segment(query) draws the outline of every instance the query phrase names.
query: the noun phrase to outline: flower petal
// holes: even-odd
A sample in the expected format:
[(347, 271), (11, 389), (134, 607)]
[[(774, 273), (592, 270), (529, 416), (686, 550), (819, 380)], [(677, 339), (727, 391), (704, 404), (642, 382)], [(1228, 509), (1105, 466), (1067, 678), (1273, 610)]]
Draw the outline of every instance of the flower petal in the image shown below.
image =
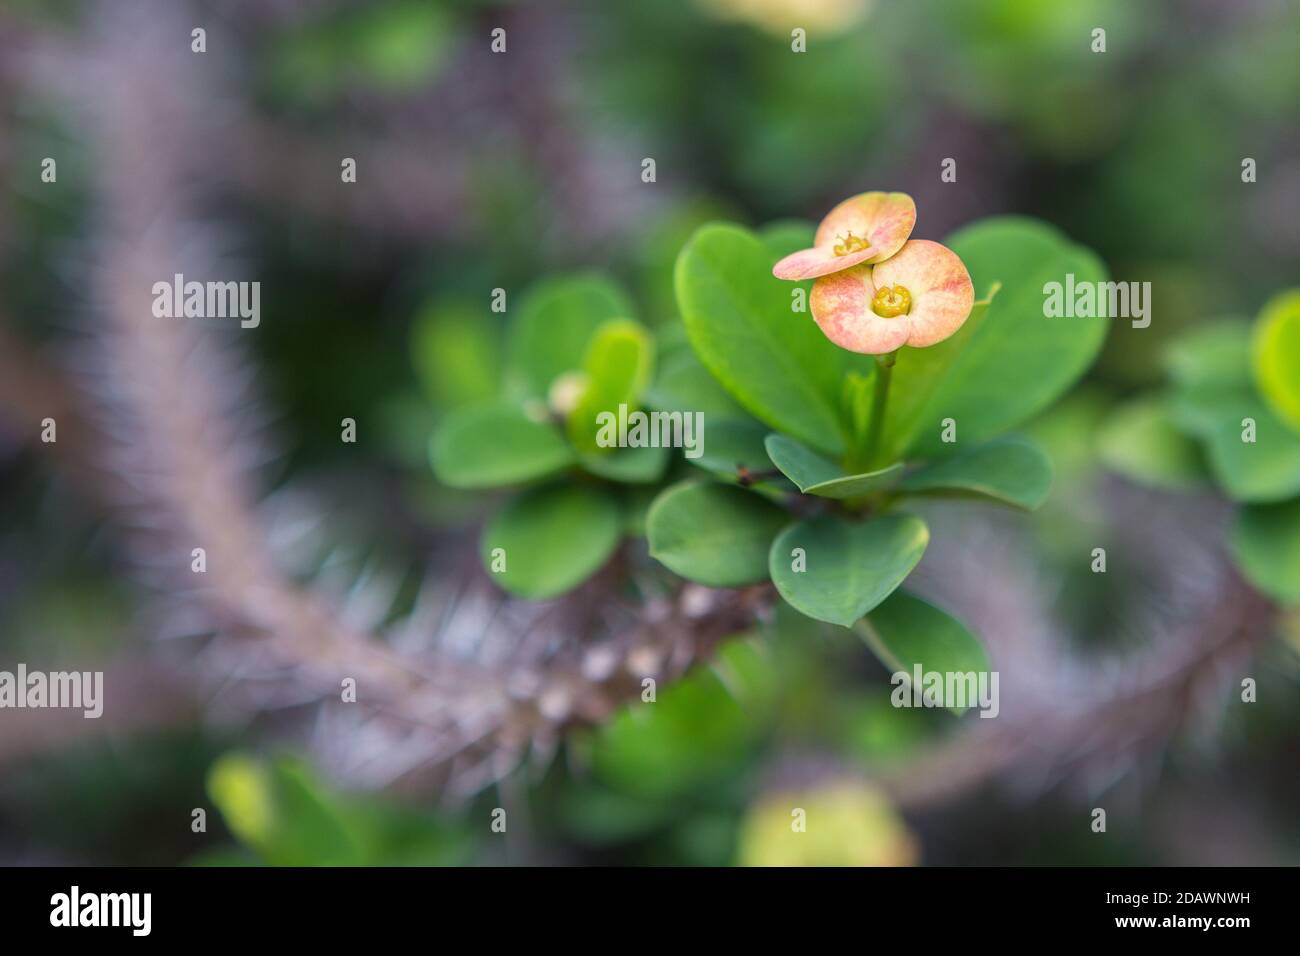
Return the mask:
[(911, 240), (893, 257), (873, 267), (872, 280), (876, 287), (901, 285), (909, 291), (912, 301), (909, 313), (910, 331), (906, 344), (916, 348), (933, 345), (951, 336), (962, 326), (970, 314), (974, 303), (974, 289), (968, 270), (956, 254), (942, 244), (926, 240)]
[[(876, 191), (863, 193), (841, 202), (823, 219), (816, 233), (813, 247), (796, 252), (783, 258), (773, 268), (773, 274), (778, 278), (795, 281), (821, 277), (845, 270), (859, 264), (880, 262), (895, 254), (908, 239), (916, 222), (916, 208), (911, 197), (903, 193), (888, 193)], [(850, 234), (869, 243), (866, 248), (846, 255), (835, 255), (835, 246), (847, 239)]]
[(913, 200), (907, 193), (874, 191), (860, 194), (838, 204), (822, 221), (815, 235), (814, 244), (819, 247), (833, 248), (834, 244), (851, 232), (855, 236), (865, 238), (870, 242), (871, 257), (863, 261), (874, 263), (886, 260), (899, 251), (908, 239), (916, 224), (916, 208)]
[(876, 315), (871, 308), (875, 287), (872, 281), (872, 266), (861, 265), (854, 268), (820, 278), (814, 284), (810, 297), (810, 306), (815, 320), (825, 335), (836, 345), (851, 351), (868, 354), (883, 354), (895, 351), (907, 341), (911, 324), (908, 316), (885, 318)]
[(824, 246), (816, 246), (793, 253), (778, 261), (773, 268), (773, 273), (777, 278), (796, 281), (820, 277), (844, 270), (867, 260), (874, 256), (876, 250), (869, 248), (843, 256), (836, 256), (833, 251), (833, 245), (836, 240), (832, 239), (832, 243)]

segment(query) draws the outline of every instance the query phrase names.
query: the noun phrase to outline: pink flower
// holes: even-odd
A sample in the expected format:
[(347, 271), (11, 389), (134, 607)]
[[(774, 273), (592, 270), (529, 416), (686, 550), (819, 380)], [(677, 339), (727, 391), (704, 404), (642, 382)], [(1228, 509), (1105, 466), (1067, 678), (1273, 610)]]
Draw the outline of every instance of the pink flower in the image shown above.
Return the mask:
[(894, 255), (906, 242), (916, 223), (916, 207), (911, 197), (902, 193), (866, 192), (841, 202), (823, 219), (816, 232), (813, 247), (796, 252), (781, 259), (772, 269), (777, 278), (796, 281), (830, 275), (863, 263), (878, 263)]
[(809, 299), (813, 317), (825, 335), (836, 345), (856, 353), (888, 354), (903, 346), (922, 347), (933, 345), (951, 336), (964, 324), (974, 305), (974, 288), (968, 271), (958, 256), (940, 243), (926, 240), (908, 240), (894, 256), (873, 265), (862, 264), (818, 278)]

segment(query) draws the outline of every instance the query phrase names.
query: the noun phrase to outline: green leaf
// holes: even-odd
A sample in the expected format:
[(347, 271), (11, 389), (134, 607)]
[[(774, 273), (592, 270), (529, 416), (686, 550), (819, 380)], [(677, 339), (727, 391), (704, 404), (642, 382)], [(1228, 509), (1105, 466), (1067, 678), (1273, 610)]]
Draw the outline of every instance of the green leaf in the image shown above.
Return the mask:
[(1167, 348), (1164, 357), (1164, 364), (1171, 378), (1179, 385), (1185, 387), (1214, 387), (1237, 388), (1248, 386), (1250, 379), (1250, 327), (1244, 319), (1224, 319), (1193, 328), (1177, 337)]
[(437, 301), (425, 308), (412, 326), (411, 341), (412, 362), (425, 393), (440, 408), (448, 409), (491, 401), (499, 392), (501, 360), (499, 328), (467, 303), (456, 301)]
[(637, 301), (643, 305), (647, 323), (658, 333), (664, 324), (676, 324), (677, 311), (673, 277), (673, 267), (680, 250), (697, 228), (708, 222), (735, 217), (736, 209), (731, 205), (713, 198), (699, 197), (668, 202), (672, 205), (661, 206), (649, 217), (638, 219), (633, 256), (635, 266)]
[(434, 434), (430, 448), (433, 470), (441, 482), (455, 488), (487, 488), (522, 483), (550, 475), (574, 463), (572, 449), (554, 426), (532, 420), (518, 407), (504, 403), (458, 409), (449, 415)]
[(850, 523), (835, 516), (823, 515), (793, 524), (782, 531), (772, 543), (769, 559), (770, 574), (783, 598), (796, 609), (810, 617), (849, 628), (897, 588), (918, 563), (928, 543), (929, 531), (919, 517), (903, 514), (892, 514), (860, 523)]
[(1234, 559), (1248, 581), (1260, 590), (1283, 604), (1300, 606), (1300, 498), (1279, 504), (1246, 506), (1238, 511), (1229, 542)]
[(654, 703), (635, 702), (597, 732), (592, 743), (591, 762), (599, 778), (625, 792), (658, 799), (733, 777), (763, 736), (772, 718), (774, 691), (777, 677), (763, 647), (750, 640), (733, 640), (720, 647), (713, 669), (695, 668), (681, 679), (660, 690)]
[(815, 224), (804, 220), (793, 219), (777, 220), (758, 229), (758, 237), (768, 249), (773, 258), (773, 262), (802, 249), (813, 247), (816, 229)]
[(753, 416), (822, 450), (838, 454), (844, 450), (845, 436), (839, 408), (841, 376), (853, 364), (865, 365), (864, 358), (834, 347), (820, 332), (809, 313), (792, 312), (792, 292), (796, 287), (773, 277), (770, 270), (776, 258), (760, 238), (738, 227), (713, 223), (698, 230), (677, 259), (675, 279), (679, 305), (691, 344), (707, 369)]
[(1076, 283), (1106, 280), (1106, 268), (1091, 251), (1071, 243), (1050, 226), (1032, 220), (1008, 217), (985, 220), (958, 231), (945, 242), (961, 257), (971, 274), (977, 294), (985, 296), (1001, 284), (984, 314), (973, 314), (955, 336), (930, 348), (900, 350), (894, 367), (884, 444), (890, 461), (912, 448), (922, 457), (943, 454), (942, 419), (955, 419), (960, 442), (981, 442), (1017, 425), (1048, 406), (1088, 369), (1103, 345), (1110, 318), (1049, 318), (1044, 315), (1045, 284), (1064, 281), (1073, 273)]
[(772, 433), (766, 437), (765, 446), (769, 458), (803, 493), (835, 499), (847, 499), (861, 496), (871, 491), (888, 486), (897, 480), (904, 469), (900, 462), (883, 469), (859, 474), (849, 474), (832, 462), (787, 436)]
[(1051, 462), (1039, 447), (1026, 439), (1000, 439), (975, 448), (948, 459), (921, 468), (904, 477), (899, 486), (903, 492), (927, 494), (969, 494), (987, 497), (1018, 508), (1034, 511), (1045, 501), (1050, 491), (1053, 475)]
[(1252, 346), (1253, 371), (1257, 387), (1278, 417), (1300, 433), (1300, 289), (1280, 293), (1264, 307), (1256, 325)]
[(635, 317), (632, 305), (621, 289), (606, 278), (595, 274), (582, 274), (543, 281), (531, 288), (518, 305), (508, 338), (507, 381), (512, 394), (544, 398), (554, 380), (562, 374), (581, 367), (590, 340), (600, 326), (609, 320)]
[[(1279, 420), (1253, 390), (1215, 388), (1186, 389), (1175, 395), (1171, 407), (1176, 420), (1199, 436), (1205, 443), (1211, 470), (1230, 498), (1242, 502), (1276, 502), (1300, 494), (1300, 437)], [(1248, 428), (1242, 423), (1249, 419), (1254, 421), (1254, 441), (1242, 440)]]
[(1135, 482), (1171, 491), (1190, 490), (1204, 485), (1207, 475), (1199, 446), (1174, 425), (1164, 400), (1157, 398), (1138, 398), (1111, 412), (1097, 433), (1098, 454), (1106, 466)]
[(652, 506), (646, 520), (646, 530), (652, 556), (676, 573), (690, 580), (715, 587), (735, 587), (759, 582), (767, 579), (767, 553), (774, 537), (787, 520), (785, 512), (742, 489), (711, 483), (688, 482), (673, 486), (662, 493)]
[(618, 418), (621, 405), (626, 405), (629, 412), (637, 410), (637, 399), (650, 376), (653, 353), (652, 340), (647, 330), (632, 320), (620, 319), (604, 323), (596, 330), (588, 347), (583, 364), (585, 386), (576, 404), (567, 416), (566, 425), (571, 440), (580, 451), (589, 454), (600, 454), (603, 450), (596, 440), (601, 429), (598, 419), (606, 413)]
[(657, 377), (644, 396), (645, 404), (653, 408), (668, 411), (699, 412), (710, 418), (738, 418), (746, 416), (744, 411), (699, 361), (687, 342), (684, 347), (667, 355), (661, 353)]
[(340, 808), (304, 765), (286, 758), (268, 763), (237, 752), (221, 757), (208, 772), (207, 789), (233, 833), (271, 866), (357, 865), (362, 862), (356, 834)]
[[(740, 484), (741, 474), (760, 475), (773, 472), (775, 468), (766, 451), (764, 441), (769, 432), (768, 427), (749, 420), (708, 419), (700, 456), (685, 460), (731, 484)], [(747, 486), (753, 490), (779, 497), (797, 491), (790, 482), (778, 474), (758, 480)]]
[[(539, 600), (559, 595), (586, 580), (605, 563), (619, 543), (623, 525), (618, 500), (602, 489), (569, 485), (555, 485), (529, 490), (510, 501), (485, 528), (479, 545), (483, 563), (503, 589), (525, 598)], [(505, 571), (492, 571), (497, 556), (505, 558)], [(497, 548), (504, 554), (494, 554)]]
[(611, 481), (630, 484), (648, 484), (656, 482), (662, 478), (671, 458), (671, 449), (664, 447), (642, 446), (616, 449), (608, 453), (586, 455), (581, 458), (581, 466), (590, 473)]
[[(931, 604), (903, 591), (896, 591), (858, 624), (857, 629), (869, 648), (891, 672), (907, 674), (909, 688), (917, 665), (925, 673), (959, 674), (988, 672), (990, 667), (986, 652), (981, 643), (962, 622)], [(952, 706), (951, 711), (960, 716), (968, 707)]]

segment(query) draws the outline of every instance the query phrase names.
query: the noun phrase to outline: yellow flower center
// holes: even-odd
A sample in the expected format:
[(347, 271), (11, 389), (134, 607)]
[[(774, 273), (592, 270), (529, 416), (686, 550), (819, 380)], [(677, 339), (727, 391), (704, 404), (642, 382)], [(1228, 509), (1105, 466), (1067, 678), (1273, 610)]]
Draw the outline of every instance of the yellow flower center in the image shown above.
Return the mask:
[(875, 292), (872, 302), (872, 309), (878, 316), (887, 318), (896, 317), (910, 312), (912, 301), (909, 290), (901, 285), (896, 285), (892, 287), (883, 286)]
[(834, 256), (841, 257), (870, 248), (870, 243), (867, 239), (855, 236), (851, 230), (843, 237), (837, 237), (841, 240), (834, 245), (833, 250)]

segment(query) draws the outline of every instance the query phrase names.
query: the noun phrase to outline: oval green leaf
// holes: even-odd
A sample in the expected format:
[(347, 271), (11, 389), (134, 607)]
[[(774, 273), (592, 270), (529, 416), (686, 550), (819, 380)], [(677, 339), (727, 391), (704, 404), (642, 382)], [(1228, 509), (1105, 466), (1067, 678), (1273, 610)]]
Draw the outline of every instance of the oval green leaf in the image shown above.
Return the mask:
[(769, 458), (803, 493), (839, 500), (857, 497), (894, 483), (905, 467), (900, 463), (875, 471), (857, 474), (850, 474), (819, 454), (785, 435), (771, 434), (765, 439), (765, 447)]
[(1250, 382), (1251, 334), (1249, 324), (1243, 319), (1222, 319), (1194, 327), (1177, 336), (1168, 346), (1164, 355), (1164, 365), (1171, 379), (1180, 386), (1203, 388), (1213, 387), (1236, 388), (1247, 386)]
[(594, 333), (583, 361), (585, 386), (575, 406), (567, 416), (566, 425), (570, 438), (581, 452), (601, 455), (609, 446), (600, 445), (606, 420), (617, 422), (622, 415), (622, 406), (630, 412), (637, 410), (637, 401), (650, 376), (653, 357), (653, 341), (648, 331), (632, 320), (620, 319), (604, 323)]
[[(527, 599), (540, 600), (560, 595), (583, 582), (602, 566), (618, 546), (624, 524), (617, 500), (602, 489), (569, 485), (554, 485), (530, 490), (511, 500), (487, 525), (480, 540), (480, 552), (484, 565), (503, 589)], [(499, 560), (504, 560), (505, 571), (493, 569)]]
[(789, 526), (773, 541), (769, 557), (770, 574), (783, 598), (800, 612), (815, 619), (850, 627), (897, 588), (920, 560), (928, 543), (929, 533), (925, 523), (913, 515), (895, 514), (853, 524), (833, 515), (824, 515)]
[(1025, 439), (1001, 439), (975, 448), (948, 459), (923, 467), (908, 475), (899, 483), (900, 490), (914, 494), (938, 494), (975, 495), (1027, 510), (1036, 510), (1049, 495), (1053, 478), (1053, 468), (1045, 453), (1035, 444)]
[(1300, 494), (1300, 436), (1285, 425), (1252, 389), (1198, 388), (1176, 392), (1171, 404), (1171, 412), (1179, 423), (1195, 433), (1204, 441), (1211, 471), (1230, 498), (1237, 501), (1261, 503), (1282, 501)]
[(611, 481), (630, 484), (649, 484), (659, 481), (663, 476), (671, 457), (671, 449), (664, 447), (642, 446), (616, 449), (608, 453), (586, 455), (581, 458), (581, 466), (590, 473)]
[(1017, 216), (982, 220), (953, 234), (945, 242), (965, 262), (980, 297), (998, 289), (983, 314), (977, 309), (954, 337), (925, 349), (903, 348), (897, 356), (885, 429), (886, 460), (894, 460), (911, 448), (924, 457), (942, 454), (946, 450), (941, 440), (943, 419), (954, 419), (961, 442), (981, 442), (1017, 425), (1048, 406), (1085, 372), (1099, 353), (1113, 318), (1049, 317), (1046, 313), (1049, 283), (1082, 284), (1106, 280), (1105, 266), (1089, 249), (1073, 244), (1049, 225)]
[(459, 409), (451, 413), (436, 430), (430, 445), (430, 458), (435, 475), (443, 484), (458, 488), (485, 488), (506, 486), (539, 479), (561, 470), (574, 462), (574, 452), (554, 426), (532, 420), (517, 406), (503, 403)]
[[(972, 632), (959, 620), (930, 603), (900, 590), (891, 595), (857, 625), (857, 629), (870, 649), (891, 672), (906, 675), (906, 686), (911, 687), (918, 667), (923, 675), (933, 672), (958, 675), (986, 673), (991, 669), (985, 649)], [(952, 712), (959, 715), (979, 701), (968, 697), (963, 702), (949, 702)], [(961, 683), (962, 690), (969, 695), (969, 684)]]
[(1097, 435), (1098, 454), (1106, 466), (1134, 482), (1169, 491), (1182, 491), (1204, 486), (1206, 479), (1205, 465), (1198, 445), (1174, 424), (1162, 398), (1140, 398), (1116, 408), (1102, 424)]
[(839, 408), (840, 378), (856, 356), (835, 347), (823, 336), (809, 314), (792, 310), (794, 285), (774, 278), (770, 270), (775, 258), (766, 244), (752, 233), (733, 225), (711, 224), (700, 228), (680, 253), (675, 270), (675, 284), (682, 317), (692, 345), (703, 364), (746, 410), (771, 426), (791, 434), (815, 447), (837, 454), (844, 449), (845, 437)]
[(663, 492), (652, 506), (646, 520), (646, 529), (651, 555), (677, 574), (690, 580), (713, 587), (736, 587), (760, 582), (767, 578), (767, 553), (774, 537), (787, 520), (786, 513), (766, 501), (739, 488), (710, 483), (688, 483), (677, 484)]
[(515, 319), (509, 331), (507, 346), (507, 381), (513, 395), (545, 398), (553, 381), (562, 374), (580, 368), (593, 335), (602, 324), (610, 320), (635, 316), (630, 300), (616, 284), (599, 274), (580, 274), (546, 280), (528, 290), (516, 308)]
[(1242, 508), (1237, 514), (1231, 536), (1231, 550), (1236, 563), (1248, 581), (1260, 590), (1283, 604), (1300, 606), (1300, 498), (1292, 501), (1271, 505), (1254, 505)]
[(412, 326), (410, 347), (413, 366), (426, 395), (442, 410), (493, 401), (499, 392), (502, 362), (499, 325), (484, 320), (480, 311), (467, 302), (459, 300), (438, 300), (427, 305)]
[(708, 416), (738, 418), (746, 416), (744, 411), (699, 361), (687, 342), (682, 347), (664, 355), (661, 347), (656, 378), (644, 396), (645, 403), (651, 407), (667, 411), (698, 412)]
[(768, 455), (764, 443), (769, 431), (767, 427), (748, 419), (709, 419), (704, 431), (705, 437), (698, 456), (685, 458), (689, 462), (730, 484), (740, 484), (757, 489), (761, 488), (781, 493), (793, 493), (796, 489), (791, 483), (778, 473)]

